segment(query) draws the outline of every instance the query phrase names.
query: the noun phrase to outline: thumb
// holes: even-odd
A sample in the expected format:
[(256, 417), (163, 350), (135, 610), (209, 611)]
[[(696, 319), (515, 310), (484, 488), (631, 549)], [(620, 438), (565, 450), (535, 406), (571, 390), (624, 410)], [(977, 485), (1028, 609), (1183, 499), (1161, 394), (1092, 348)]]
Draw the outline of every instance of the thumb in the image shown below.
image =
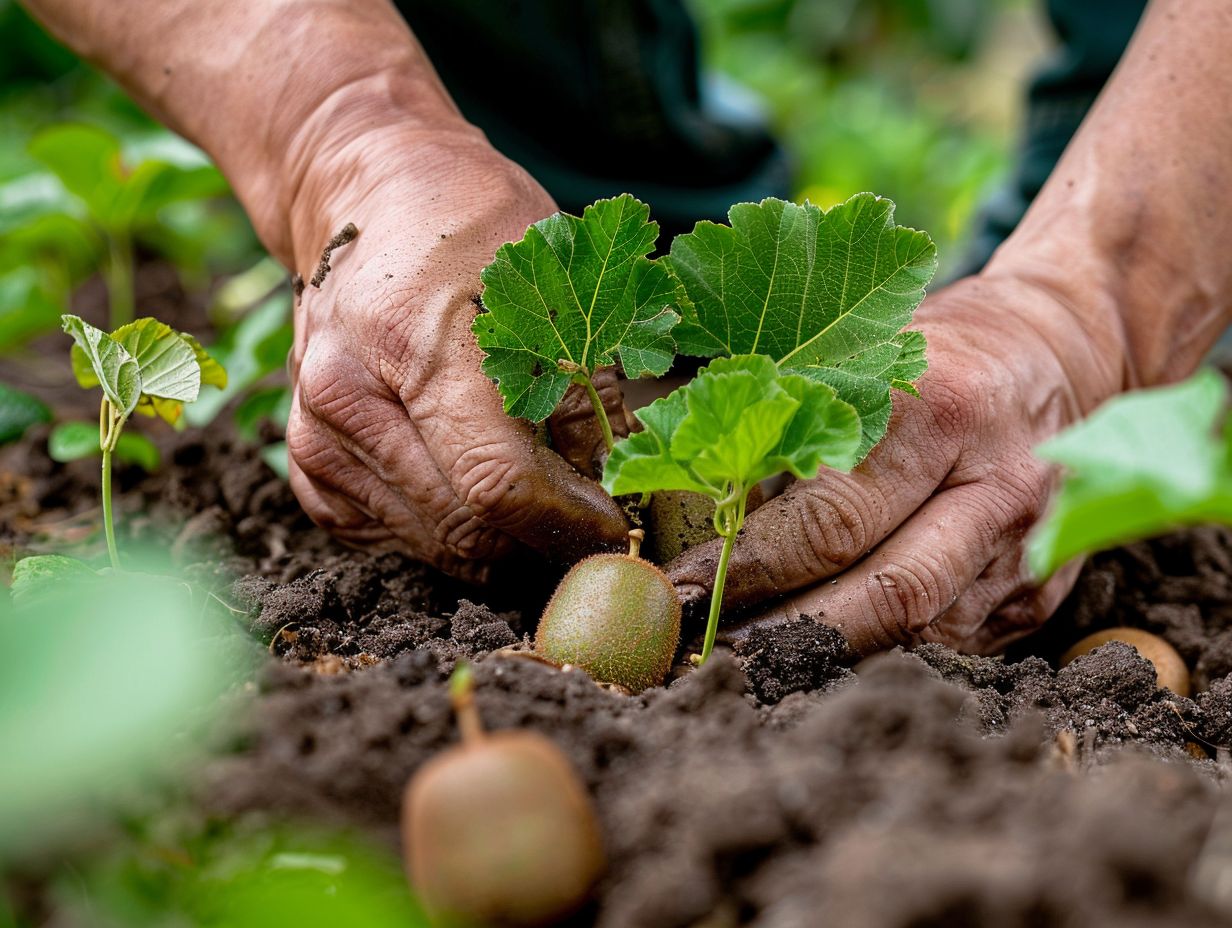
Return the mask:
[[(557, 453), (578, 471), (590, 477), (598, 477), (607, 452), (604, 436), (588, 392), (582, 385), (573, 384), (547, 423), (553, 446)], [(618, 439), (627, 435), (629, 431), (623, 400), (615, 367), (599, 368), (591, 378), (608, 417), (614, 438)]]

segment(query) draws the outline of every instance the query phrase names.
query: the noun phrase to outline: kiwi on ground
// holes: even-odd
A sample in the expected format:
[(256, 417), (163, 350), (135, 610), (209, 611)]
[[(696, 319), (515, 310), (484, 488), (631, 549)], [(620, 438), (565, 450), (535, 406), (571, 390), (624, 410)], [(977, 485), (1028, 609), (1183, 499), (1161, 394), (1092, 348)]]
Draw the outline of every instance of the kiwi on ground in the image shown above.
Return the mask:
[(474, 705), (468, 668), (450, 682), (464, 743), (443, 752), (423, 766), (408, 783), (403, 803), (402, 830), (409, 880), (434, 925), (444, 928), (484, 925), (531, 926), (551, 924), (576, 910), (586, 899), (606, 865), (598, 821), (585, 788), (564, 754), (547, 738), (529, 731), (484, 732)]
[(1061, 662), (1062, 666), (1109, 642), (1118, 641), (1134, 647), (1142, 657), (1151, 662), (1155, 667), (1157, 684), (1170, 690), (1180, 696), (1188, 696), (1190, 692), (1190, 674), (1187, 666), (1177, 651), (1163, 638), (1140, 629), (1129, 627), (1115, 627), (1097, 632), (1084, 638), (1071, 647), (1063, 656)]
[(563, 578), (541, 617), (535, 640), (535, 652), (558, 665), (571, 665), (581, 668), (599, 682), (617, 684), (635, 693), (662, 683), (671, 665), (680, 640), (681, 604), (671, 583), (663, 572), (637, 555), (643, 531), (630, 531), (631, 545), (629, 554), (597, 554), (576, 564)]

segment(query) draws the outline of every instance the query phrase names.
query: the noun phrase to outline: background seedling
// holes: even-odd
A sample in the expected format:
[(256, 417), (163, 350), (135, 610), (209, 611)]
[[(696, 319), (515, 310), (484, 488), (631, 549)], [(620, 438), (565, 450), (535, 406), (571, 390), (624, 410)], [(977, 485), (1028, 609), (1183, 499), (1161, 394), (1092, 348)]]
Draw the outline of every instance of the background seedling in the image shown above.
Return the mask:
[(680, 318), (670, 307), (676, 300), (676, 284), (664, 266), (648, 258), (658, 236), (658, 224), (648, 221), (649, 207), (627, 194), (587, 206), (580, 218), (560, 212), (529, 227), (522, 241), (504, 244), (482, 273), (484, 310), (474, 321), (473, 330), (486, 355), (482, 368), (497, 384), (507, 413), (537, 422), (548, 418), (573, 382), (586, 388), (610, 451), (614, 442), (611, 426), (592, 379), (597, 369), (620, 362), (627, 378), (664, 375), (676, 354), (671, 331)]
[(174, 424), (179, 419), (185, 403), (194, 402), (203, 383), (225, 388), (226, 371), (210, 357), (192, 336), (178, 332), (152, 318), (139, 319), (108, 334), (73, 315), (63, 316), (63, 329), (73, 337), (72, 366), (78, 383), (84, 388), (101, 387), (104, 395), (100, 405), (98, 443), (102, 458), (102, 497), (104, 526), (109, 556), (114, 569), (121, 569), (115, 540), (111, 490), (112, 458), (129, 417), (135, 410)]
[(636, 413), (646, 430), (618, 442), (604, 469), (603, 485), (612, 495), (686, 489), (715, 499), (714, 529), (724, 539), (717, 568), (701, 660), (705, 662), (713, 649), (731, 549), (744, 521), (749, 493), (758, 481), (786, 472), (802, 478), (815, 477), (821, 465), (846, 470), (855, 465), (861, 446), (860, 417), (830, 386), (797, 375), (781, 373), (772, 358), (755, 354), (715, 360), (690, 383)]

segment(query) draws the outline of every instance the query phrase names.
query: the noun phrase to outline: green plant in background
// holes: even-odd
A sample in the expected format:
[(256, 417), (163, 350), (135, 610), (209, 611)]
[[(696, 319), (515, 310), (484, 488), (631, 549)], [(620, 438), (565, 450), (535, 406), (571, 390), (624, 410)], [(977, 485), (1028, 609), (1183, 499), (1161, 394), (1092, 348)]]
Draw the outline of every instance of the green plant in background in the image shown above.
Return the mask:
[(1029, 561), (1033, 574), (1042, 579), (1075, 557), (1163, 533), (1182, 526), (1209, 523), (1232, 524), (1232, 424), (1227, 421), (1227, 383), (1216, 371), (1204, 370), (1179, 385), (1134, 392), (1111, 400), (1084, 421), (1075, 425), (1035, 449), (1039, 457), (1065, 466), (1065, 476), (1046, 517), (1036, 528), (1029, 542)]
[(179, 419), (185, 404), (195, 401), (202, 385), (227, 386), (225, 369), (206, 353), (193, 336), (177, 332), (154, 318), (142, 318), (121, 327), (110, 334), (94, 327), (74, 315), (63, 316), (63, 329), (73, 337), (72, 366), (78, 384), (85, 388), (100, 387), (104, 393), (100, 406), (98, 445), (102, 458), (102, 496), (104, 528), (112, 567), (121, 569), (115, 539), (111, 488), (112, 460), (129, 416), (136, 411), (174, 423)]
[[(158, 222), (160, 211), (177, 202), (219, 196), (228, 190), (223, 178), (203, 157), (194, 167), (157, 157), (125, 157), (119, 137), (95, 126), (69, 124), (50, 127), (33, 137), (29, 147), (32, 156), (53, 174), (79, 207), (70, 211), (61, 197), (31, 204), (31, 210), (41, 205), (47, 212), (33, 215), (32, 221), (46, 220), (49, 214), (82, 221), (101, 242), (101, 263), (108, 293), (112, 329), (132, 321), (134, 308), (133, 271), (133, 243), (138, 230)], [(25, 178), (25, 184), (32, 184), (38, 175)]]

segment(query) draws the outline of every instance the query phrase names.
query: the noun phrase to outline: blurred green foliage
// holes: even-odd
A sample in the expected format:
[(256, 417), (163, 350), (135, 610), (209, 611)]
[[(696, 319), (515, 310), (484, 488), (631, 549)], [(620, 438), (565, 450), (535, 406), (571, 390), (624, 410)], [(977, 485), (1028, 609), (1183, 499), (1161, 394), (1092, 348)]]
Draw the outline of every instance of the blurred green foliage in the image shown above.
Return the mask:
[(1035, 55), (1041, 37), (1031, 32), (1030, 5), (1019, 0), (694, 0), (692, 7), (701, 26), (707, 66), (755, 92), (765, 104), (771, 124), (797, 162), (797, 196), (827, 208), (858, 192), (872, 190), (899, 203), (898, 219), (906, 225), (928, 230), (937, 242), (944, 266), (955, 262), (978, 204), (1008, 169), (1019, 78)]

